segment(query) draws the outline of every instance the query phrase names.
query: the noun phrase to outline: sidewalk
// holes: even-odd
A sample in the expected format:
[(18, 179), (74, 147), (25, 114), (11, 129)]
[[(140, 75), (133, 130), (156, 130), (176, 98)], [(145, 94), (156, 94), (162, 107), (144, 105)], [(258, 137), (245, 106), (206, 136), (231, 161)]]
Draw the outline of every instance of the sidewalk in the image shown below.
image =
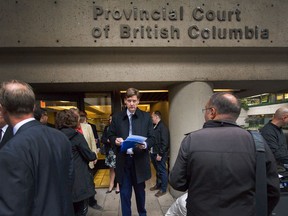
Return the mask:
[[(103, 211), (95, 210), (89, 207), (87, 216), (121, 216), (120, 194), (116, 194), (114, 189), (112, 193), (106, 194), (107, 188), (100, 188), (95, 190), (97, 191), (96, 198), (99, 205), (103, 207)], [(150, 179), (146, 183), (146, 204), (147, 216), (163, 216), (174, 201), (173, 197), (169, 192), (169, 186), (166, 194), (158, 198), (154, 194), (158, 191), (150, 191), (149, 188), (153, 186), (155, 182), (155, 177)], [(133, 191), (132, 200), (132, 216), (138, 216), (135, 200), (134, 192)]]

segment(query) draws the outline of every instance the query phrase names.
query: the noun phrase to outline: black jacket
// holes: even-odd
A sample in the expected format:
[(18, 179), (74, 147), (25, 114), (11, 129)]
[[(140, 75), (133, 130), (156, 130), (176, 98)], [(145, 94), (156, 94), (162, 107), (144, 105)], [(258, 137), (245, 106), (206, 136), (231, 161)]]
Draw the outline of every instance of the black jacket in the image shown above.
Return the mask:
[[(155, 138), (154, 137), (152, 120), (149, 113), (144, 112), (139, 109), (137, 109), (135, 113), (132, 117), (132, 130), (133, 130), (132, 134), (147, 137), (146, 144), (147, 142), (147, 149), (139, 150), (141, 149), (135, 148), (133, 149), (134, 155), (134, 161), (135, 165), (137, 182), (140, 183), (145, 181), (151, 178), (150, 158), (149, 153), (150, 148), (154, 145)], [(115, 140), (117, 137), (121, 137), (125, 140), (129, 134), (129, 120), (127, 114), (127, 109), (115, 114), (112, 119), (112, 122), (109, 128), (108, 136), (112, 145), (114, 145), (116, 149), (116, 174), (117, 182), (122, 183), (122, 179), (124, 171), (126, 152), (120, 152), (120, 147), (115, 145)]]
[(69, 216), (74, 215), (72, 200), (72, 183), (73, 179), (72, 172), (73, 168), (71, 146), (70, 142), (64, 134), (57, 130), (43, 125), (35, 120), (22, 125), (12, 139), (6, 143), (0, 151), (0, 215), (19, 216)]
[(104, 130), (103, 131), (102, 138), (101, 136), (101, 141), (104, 146), (104, 148), (106, 156), (110, 155), (109, 154), (110, 149), (112, 149), (115, 153), (114, 146), (111, 145), (111, 142), (108, 142), (109, 137), (108, 136), (109, 127), (110, 125), (109, 126), (105, 126)]
[[(188, 189), (187, 208), (187, 215), (192, 216), (243, 216), (255, 216), (255, 172), (256, 154), (254, 141), (250, 133), (234, 124), (225, 122), (209, 121), (204, 124), (204, 128), (189, 134), (183, 140), (175, 163), (170, 175), (170, 183), (173, 188), (177, 190), (184, 191)], [(269, 147), (266, 144), (266, 163), (267, 179), (268, 209), (270, 213), (277, 203), (280, 195), (279, 188), (279, 182), (275, 160)]]
[(73, 202), (78, 202), (88, 198), (94, 195), (95, 191), (93, 182), (93, 178), (89, 172), (89, 168), (88, 165), (89, 161), (93, 161), (96, 160), (96, 154), (90, 150), (86, 141), (83, 135), (71, 128), (64, 128), (60, 130), (69, 138), (70, 142), (71, 141), (73, 157), (73, 161), (75, 176), (73, 187)]
[(284, 133), (283, 132), (282, 128), (279, 127), (270, 122), (268, 123), (260, 130), (262, 135), (265, 139), (271, 150), (272, 151), (277, 162), (284, 164), (288, 163), (288, 152), (286, 138)]
[(155, 144), (153, 147), (153, 152), (154, 154), (158, 154), (162, 157), (163, 155), (167, 155), (168, 150), (169, 148), (170, 140), (170, 136), (168, 128), (165, 125), (162, 121), (159, 121), (157, 125), (154, 128)]

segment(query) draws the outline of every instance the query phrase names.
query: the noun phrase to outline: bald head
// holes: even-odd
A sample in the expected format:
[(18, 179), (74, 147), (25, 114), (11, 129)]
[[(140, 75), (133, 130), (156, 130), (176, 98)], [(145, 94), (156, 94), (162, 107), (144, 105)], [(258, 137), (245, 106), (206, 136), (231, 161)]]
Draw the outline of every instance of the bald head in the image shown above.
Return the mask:
[(288, 115), (288, 107), (280, 107), (280, 108), (276, 110), (274, 117), (274, 118), (278, 118), (279, 119), (283, 117), (284, 115)]
[(220, 92), (222, 93), (216, 93), (212, 95), (206, 106), (206, 108), (210, 108), (210, 110), (211, 116), (206, 119), (222, 120), (226, 120), (235, 122), (239, 116), (241, 109), (241, 105), (240, 101), (237, 97), (230, 93)]
[(277, 109), (271, 122), (275, 125), (279, 126), (277, 127), (282, 127), (288, 124), (288, 107), (286, 106), (284, 106)]

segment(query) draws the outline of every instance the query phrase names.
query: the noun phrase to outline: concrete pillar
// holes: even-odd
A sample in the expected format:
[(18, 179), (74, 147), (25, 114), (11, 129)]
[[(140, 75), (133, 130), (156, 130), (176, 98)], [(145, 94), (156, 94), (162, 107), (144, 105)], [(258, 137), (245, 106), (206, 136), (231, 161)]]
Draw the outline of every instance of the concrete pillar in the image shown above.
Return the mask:
[[(173, 87), (169, 90), (170, 111), (169, 114), (169, 125), (171, 141), (170, 146), (170, 165), (169, 169), (171, 170), (176, 160), (178, 153), (180, 145), (183, 139), (185, 134), (202, 128), (204, 121), (204, 116), (202, 110), (209, 99), (213, 92), (213, 88), (212, 85), (206, 82), (191, 82), (177, 85)], [(173, 196), (176, 197), (180, 196), (182, 193), (178, 192), (170, 187), (170, 191)]]

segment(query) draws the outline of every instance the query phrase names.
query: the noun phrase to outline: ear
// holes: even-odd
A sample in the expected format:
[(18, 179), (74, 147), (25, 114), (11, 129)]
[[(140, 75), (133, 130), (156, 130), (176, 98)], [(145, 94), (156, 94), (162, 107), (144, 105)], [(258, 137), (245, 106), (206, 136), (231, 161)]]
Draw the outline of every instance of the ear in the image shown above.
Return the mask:
[(213, 106), (210, 110), (209, 114), (211, 119), (214, 120), (216, 118), (217, 112), (215, 108)]

